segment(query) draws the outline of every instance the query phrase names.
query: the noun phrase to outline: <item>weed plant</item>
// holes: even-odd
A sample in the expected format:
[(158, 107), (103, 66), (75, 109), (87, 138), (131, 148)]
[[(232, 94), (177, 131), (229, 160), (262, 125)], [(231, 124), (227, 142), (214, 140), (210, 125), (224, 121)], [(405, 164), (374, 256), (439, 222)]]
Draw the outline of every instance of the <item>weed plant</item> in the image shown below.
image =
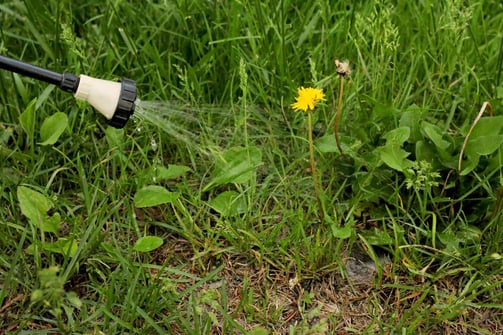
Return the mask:
[[(114, 80), (122, 76), (135, 79), (141, 101), (155, 101), (160, 113), (172, 110), (198, 141), (183, 141), (139, 115), (122, 130), (110, 129), (102, 117), (66, 93), (31, 79), (0, 70), (0, 334), (318, 334), (329, 333), (350, 334), (503, 334), (502, 170), (503, 116), (503, 4), (491, 0), (391, 1), (266, 0), (220, 1), (125, 1), (11, 0), (0, 3), (0, 54), (52, 69)], [(326, 99), (311, 116), (320, 193), (314, 191), (305, 116), (290, 109), (299, 86), (323, 88)], [(341, 82), (334, 66), (334, 57), (351, 63), (352, 73), (344, 79), (343, 113), (337, 113)], [(372, 274), (359, 283), (348, 268), (350, 258), (372, 265)], [(333, 136), (337, 114), (338, 141)]]

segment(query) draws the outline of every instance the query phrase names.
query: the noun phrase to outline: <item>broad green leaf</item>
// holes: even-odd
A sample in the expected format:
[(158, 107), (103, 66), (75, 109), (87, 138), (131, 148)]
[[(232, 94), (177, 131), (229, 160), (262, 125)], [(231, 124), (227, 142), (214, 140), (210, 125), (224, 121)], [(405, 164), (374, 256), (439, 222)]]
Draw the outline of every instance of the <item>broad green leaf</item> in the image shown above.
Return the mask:
[(66, 128), (68, 124), (68, 118), (66, 114), (61, 112), (57, 112), (44, 120), (41, 127), (40, 132), (40, 136), (42, 141), (41, 145), (53, 145), (59, 138)]
[(47, 215), (46, 214), (44, 219), (39, 227), (42, 231), (56, 233), (56, 235), (59, 231), (60, 226), (62, 221), (59, 213), (56, 213), (51, 216)]
[(416, 105), (412, 105), (407, 108), (401, 115), (399, 123), (399, 127), (407, 127), (410, 129), (410, 133), (409, 142), (414, 143), (421, 140), (422, 136), (420, 128), (421, 121), (426, 117), (427, 113), (426, 111), (420, 108)]
[(124, 129), (117, 129), (113, 127), (107, 127), (105, 131), (105, 134), (106, 140), (110, 149), (118, 148), (122, 148), (124, 141)]
[(421, 124), (421, 128), (425, 134), (425, 136), (429, 138), (435, 145), (438, 148), (445, 150), (450, 146), (450, 142), (447, 141), (443, 139), (443, 132), (441, 128), (425, 121), (424, 120)]
[(164, 180), (176, 179), (184, 175), (189, 171), (192, 171), (189, 167), (182, 165), (168, 165), (168, 167), (161, 165), (154, 165), (142, 171), (138, 174), (141, 179), (146, 181), (155, 183)]
[(477, 123), (474, 127), (470, 135), (470, 139), (475, 139), (481, 136), (493, 136), (501, 134), (503, 127), (503, 116), (495, 116), (491, 117), (482, 117)]
[[(335, 138), (333, 134), (327, 134), (322, 137), (315, 140), (315, 146), (317, 151), (324, 153), (334, 153), (340, 155), (339, 148), (338, 150)], [(349, 155), (350, 157), (356, 154), (362, 145), (362, 141), (357, 140), (353, 137), (345, 136), (340, 136), (340, 142), (341, 146), (345, 154)]]
[(335, 238), (344, 239), (351, 237), (353, 230), (353, 228), (349, 226), (345, 226), (341, 227), (334, 223), (334, 224), (331, 225), (332, 234)]
[(435, 169), (437, 169), (441, 166), (451, 169), (456, 169), (458, 162), (458, 155), (452, 155), (447, 151), (441, 149), (435, 146), (432, 142), (428, 141), (416, 141), (415, 160), (419, 162), (424, 161), (430, 162)]
[(365, 151), (363, 152), (355, 158), (356, 162), (362, 166), (365, 166), (371, 168), (371, 169), (380, 166), (382, 162), (379, 150), (375, 150), (371, 151)]
[(143, 188), (136, 192), (134, 198), (134, 202), (135, 206), (139, 208), (146, 207), (150, 207), (168, 203), (171, 203), (177, 199), (180, 193), (174, 192), (170, 192), (165, 188), (161, 186), (153, 185), (143, 187)]
[(417, 141), (415, 150), (416, 160), (417, 162), (423, 161), (432, 162), (437, 160), (438, 159), (436, 150), (436, 147), (431, 143), (423, 141)]
[(484, 117), (479, 120), (473, 129), (468, 140), (464, 153), (467, 159), (463, 161), (460, 175), (466, 175), (475, 169), (479, 162), (480, 156), (492, 154), (500, 148), (503, 143), (503, 136), (501, 132), (503, 128), (503, 116), (497, 116), (493, 117)]
[(383, 147), (378, 148), (380, 153), (380, 157), (385, 164), (394, 169), (399, 171), (403, 171), (411, 165), (411, 161), (405, 159), (411, 154), (404, 150), (397, 144), (388, 144)]
[(137, 240), (133, 248), (133, 250), (141, 252), (149, 252), (158, 248), (163, 244), (163, 239), (159, 237), (155, 236), (144, 236)]
[(30, 102), (26, 108), (20, 116), (19, 119), (21, 126), (28, 136), (33, 139), (34, 137), (35, 128), (36, 112), (35, 107), (36, 103), (36, 99), (35, 99)]
[(390, 131), (383, 136), (386, 140), (387, 145), (390, 144), (402, 145), (410, 136), (410, 128), (408, 127), (400, 127)]
[(72, 257), (74, 256), (78, 248), (78, 244), (76, 240), (72, 239), (64, 238), (60, 238), (56, 241), (51, 243), (46, 243), (42, 244), (42, 248), (45, 250), (50, 251), (57, 253), (58, 253)]
[(475, 156), (471, 157), (468, 157), (468, 159), (462, 162), (462, 164), (460, 174), (462, 176), (464, 176), (468, 174), (476, 168), (479, 162), (480, 158), (479, 154)]
[(323, 153), (338, 152), (339, 152), (334, 135), (332, 134), (327, 134), (322, 137), (316, 140), (315, 144), (318, 150)]
[(472, 157), (478, 155), (489, 155), (493, 153), (500, 147), (503, 142), (503, 135), (494, 135), (489, 136), (480, 136), (476, 138), (470, 138), (465, 149), (465, 153), (468, 157)]
[(192, 170), (188, 167), (183, 165), (169, 165), (167, 167), (160, 165), (154, 165), (148, 169), (147, 175), (151, 178), (148, 179), (155, 179), (156, 181), (163, 180), (175, 179), (180, 177)]
[(17, 194), (20, 205), (21, 211), (30, 221), (33, 224), (38, 228), (46, 232), (58, 233), (60, 222), (60, 217), (58, 213), (54, 214), (52, 217), (47, 215), (47, 211), (51, 209), (53, 206), (52, 202), (44, 195), (27, 187), (19, 186), (17, 189)]
[[(60, 238), (54, 242), (49, 242), (41, 243), (41, 250), (66, 255), (73, 257), (78, 249), (78, 244), (76, 240), (64, 238)], [(24, 250), (29, 254), (33, 255), (35, 251), (33, 243)]]
[(262, 154), (261, 150), (254, 146), (249, 147), (235, 147), (228, 150), (217, 160), (216, 165), (209, 183), (204, 187), (203, 191), (206, 191), (214, 187), (230, 183), (247, 183), (251, 178), (253, 173), (262, 162)]
[(233, 216), (244, 213), (246, 210), (246, 201), (238, 192), (234, 191), (227, 191), (220, 194), (209, 202), (210, 207), (211, 207), (216, 211), (223, 216)]
[(19, 203), (20, 201), (21, 212), (30, 219), (37, 220), (40, 213), (46, 214), (47, 211), (52, 208), (53, 204), (46, 196), (36, 191), (24, 186), (20, 186), (17, 188), (17, 192)]

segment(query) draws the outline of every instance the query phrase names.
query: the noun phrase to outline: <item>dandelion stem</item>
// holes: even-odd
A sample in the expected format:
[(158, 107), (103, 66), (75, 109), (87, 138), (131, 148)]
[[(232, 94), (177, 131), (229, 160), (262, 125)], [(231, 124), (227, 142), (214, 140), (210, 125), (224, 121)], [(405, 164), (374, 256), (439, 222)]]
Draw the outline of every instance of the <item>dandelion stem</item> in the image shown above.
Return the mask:
[(342, 155), (344, 155), (340, 142), (338, 131), (340, 118), (342, 110), (342, 101), (344, 86), (344, 76), (340, 76), (341, 80), (339, 95), (338, 99), (338, 103), (334, 125), (334, 134), (336, 142), (337, 147), (341, 154)]
[(314, 146), (312, 130), (312, 112), (308, 110), (307, 114), (308, 128), (308, 136), (310, 156), (311, 171), (313, 179), (314, 188), (316, 195), (319, 207), (319, 211), (321, 214), (321, 219), (323, 220), (324, 215), (321, 198), (321, 193), (317, 175), (316, 164), (314, 153)]

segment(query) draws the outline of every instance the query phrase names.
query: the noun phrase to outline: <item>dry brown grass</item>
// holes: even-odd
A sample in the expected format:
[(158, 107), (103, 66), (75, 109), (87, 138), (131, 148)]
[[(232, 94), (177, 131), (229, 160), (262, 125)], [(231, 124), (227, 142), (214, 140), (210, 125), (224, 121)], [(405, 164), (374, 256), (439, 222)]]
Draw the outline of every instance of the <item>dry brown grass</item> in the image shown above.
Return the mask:
[[(383, 281), (378, 284), (373, 280), (366, 283), (350, 283), (337, 271), (316, 274), (307, 278), (297, 278), (296, 274), (276, 267), (266, 262), (261, 262), (251, 257), (229, 253), (220, 254), (218, 263), (223, 263), (223, 268), (219, 275), (219, 279), (201, 286), (195, 294), (197, 296), (209, 291), (216, 292), (215, 298), (222, 307), (222, 300), (226, 301), (226, 314), (248, 331), (258, 327), (265, 328), (271, 334), (288, 334), (294, 328), (296, 334), (392, 334), (395, 326), (402, 322), (404, 327), (409, 326), (409, 322), (417, 322), (417, 334), (503, 334), (503, 311), (486, 307), (466, 306), (456, 311), (448, 321), (443, 321), (445, 310), (437, 309), (439, 296), (455, 298), (463, 290), (465, 282), (462, 276), (444, 278), (433, 283), (419, 277), (406, 274), (392, 274), (391, 263), (385, 264)], [(214, 314), (219, 321), (213, 325), (213, 334), (224, 334), (222, 310), (217, 309), (211, 304), (207, 303), (201, 306), (203, 311)], [(187, 242), (182, 242), (186, 247), (182, 248), (178, 239), (175, 246), (165, 245), (167, 249), (180, 251), (185, 250), (184, 257), (180, 261), (194, 264), (194, 257)], [(207, 271), (214, 267), (216, 260), (207, 258)]]
[[(423, 278), (396, 271), (392, 274), (391, 262), (384, 266), (382, 283), (376, 283), (375, 277), (367, 282), (351, 283), (337, 271), (331, 270), (299, 278), (296, 273), (278, 267), (249, 255), (226, 253), (201, 256), (194, 252), (192, 245), (183, 239), (171, 235), (167, 242), (152, 254), (151, 263), (180, 269), (188, 273), (203, 277), (217, 266), (224, 266), (215, 279), (200, 286), (193, 293), (194, 301), (198, 302), (199, 313), (213, 316), (212, 334), (227, 334), (224, 328), (224, 320), (230, 318), (247, 330), (262, 328), (270, 334), (289, 334), (293, 329), (296, 334), (392, 334), (400, 324), (407, 328), (412, 322), (416, 324), (416, 334), (503, 334), (503, 313), (502, 309), (465, 305), (453, 310), (452, 317), (448, 317), (440, 304), (445, 303), (445, 309), (460, 293), (466, 284), (463, 276), (445, 277), (434, 282), (429, 282)], [(0, 306), (0, 333), (12, 332), (22, 325), (17, 321), (17, 314), (29, 304), (29, 296), (14, 294)], [(76, 275), (68, 289), (79, 293), (82, 299), (95, 300), (84, 270)], [(152, 269), (149, 274), (153, 284), (165, 275), (176, 281), (182, 276), (171, 273), (164, 274)], [(22, 323), (23, 329), (52, 329), (51, 325), (36, 321)], [(178, 281), (176, 292), (183, 292), (196, 281)], [(188, 310), (189, 298), (186, 294), (179, 302), (179, 310)], [(179, 334), (185, 333), (174, 322), (170, 331)]]

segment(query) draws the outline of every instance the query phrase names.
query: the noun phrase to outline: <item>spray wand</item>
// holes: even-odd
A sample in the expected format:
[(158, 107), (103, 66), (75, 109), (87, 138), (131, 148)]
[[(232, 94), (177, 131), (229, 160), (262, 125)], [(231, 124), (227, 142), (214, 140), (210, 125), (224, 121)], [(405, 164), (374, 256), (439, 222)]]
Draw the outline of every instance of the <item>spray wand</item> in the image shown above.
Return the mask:
[(135, 108), (136, 94), (136, 82), (127, 78), (122, 78), (117, 82), (99, 79), (83, 75), (77, 76), (71, 73), (66, 72), (62, 74), (45, 69), (0, 55), (0, 68), (23, 75), (58, 86), (64, 91), (74, 94), (75, 98), (86, 101), (91, 104), (94, 108), (108, 119), (110, 125), (116, 128), (123, 128), (133, 113)]

